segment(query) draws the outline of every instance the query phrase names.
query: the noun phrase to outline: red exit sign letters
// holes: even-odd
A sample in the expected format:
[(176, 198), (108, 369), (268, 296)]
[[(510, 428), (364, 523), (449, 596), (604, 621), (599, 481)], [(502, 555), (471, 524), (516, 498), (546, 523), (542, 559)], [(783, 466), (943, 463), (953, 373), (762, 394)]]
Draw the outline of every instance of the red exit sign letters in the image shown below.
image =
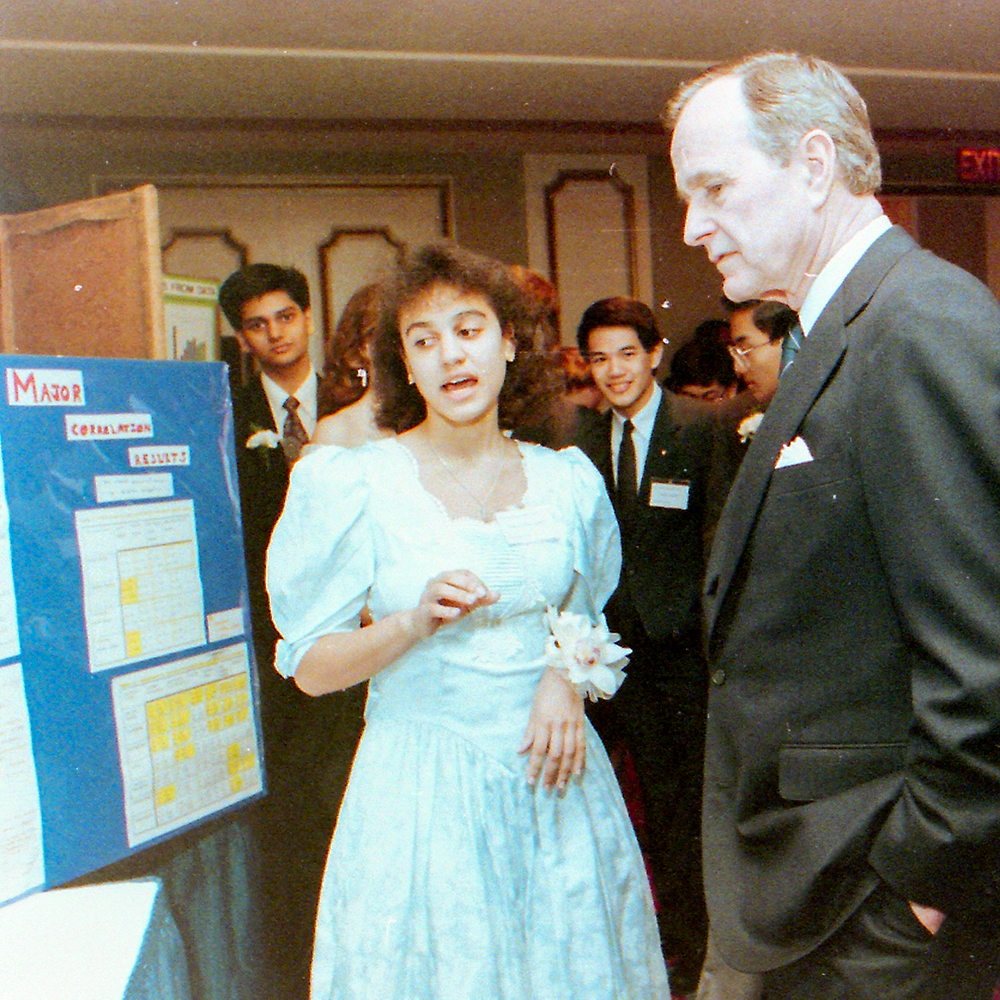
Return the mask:
[(959, 182), (969, 184), (1000, 184), (1000, 148), (981, 148), (963, 147), (958, 149), (956, 156), (957, 175)]

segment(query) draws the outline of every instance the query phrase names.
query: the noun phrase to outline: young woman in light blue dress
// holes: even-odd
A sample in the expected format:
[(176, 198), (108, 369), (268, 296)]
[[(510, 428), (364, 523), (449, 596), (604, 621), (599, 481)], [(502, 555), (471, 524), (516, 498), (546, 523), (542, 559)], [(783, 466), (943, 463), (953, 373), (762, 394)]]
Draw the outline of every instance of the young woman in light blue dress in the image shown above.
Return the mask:
[[(286, 506), (271, 538), (267, 578), (279, 641), (276, 666), (315, 696), (369, 679), (366, 724), (329, 852), (317, 918), (312, 975), (312, 1000), (665, 1000), (670, 995), (643, 861), (611, 766), (583, 711), (582, 690), (612, 691), (616, 648), (591, 628), (616, 584), (621, 563), (617, 527), (601, 478), (581, 452), (521, 444), (502, 431), (544, 388), (546, 360), (531, 352), (532, 324), (504, 266), (446, 244), (421, 249), (404, 261), (388, 293), (375, 350), (382, 423), (400, 434), (351, 450), (328, 446), (301, 459), (294, 468)], [(365, 606), (373, 624), (358, 628)]]

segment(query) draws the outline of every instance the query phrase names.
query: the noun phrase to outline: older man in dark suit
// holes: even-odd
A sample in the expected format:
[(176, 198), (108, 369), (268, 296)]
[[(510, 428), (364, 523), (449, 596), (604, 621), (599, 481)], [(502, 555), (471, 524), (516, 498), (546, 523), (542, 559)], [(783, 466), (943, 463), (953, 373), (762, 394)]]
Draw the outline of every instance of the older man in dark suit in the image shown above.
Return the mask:
[(299, 270), (261, 262), (233, 272), (220, 288), (219, 301), (244, 350), (253, 357), (259, 371), (234, 397), (234, 422), (251, 614), (260, 686), (268, 796), (256, 816), (263, 871), (262, 902), (274, 996), (306, 998), (313, 925), (324, 860), (360, 726), (362, 690), (313, 700), (272, 668), (276, 634), (264, 585), (266, 551), (272, 530), (283, 507), (291, 466), (315, 428), (317, 378), (308, 353), (312, 325), (308, 284)]
[(881, 173), (864, 103), (844, 75), (825, 62), (792, 54), (765, 53), (711, 71), (681, 89), (668, 111), (677, 188), (688, 204), (684, 240), (707, 251), (733, 301), (762, 297), (785, 302), (799, 312), (801, 327), (789, 331), (785, 371), (730, 493), (708, 565), (705, 592), (711, 681), (703, 832), (707, 893), (713, 938), (732, 967), (762, 972), (767, 1000), (973, 1000), (988, 997), (996, 976), (1000, 827), (1000, 307), (974, 278), (921, 250), (903, 230), (891, 227), (875, 197)]
[(653, 313), (644, 303), (624, 297), (596, 301), (585, 311), (578, 328), (578, 345), (611, 408), (600, 418), (583, 423), (575, 440), (604, 475), (622, 533), (623, 565), (622, 580), (606, 611), (610, 625), (633, 651), (622, 688), (606, 709), (612, 718), (594, 720), (604, 732), (621, 734), (637, 769), (645, 816), (645, 844), (658, 896), (661, 934), (666, 957), (672, 960), (671, 983), (682, 990), (696, 982), (705, 944), (705, 912), (701, 885), (699, 825), (705, 704), (707, 680), (700, 642), (699, 594), (703, 575), (716, 442), (713, 407), (662, 390), (653, 378), (663, 349)]

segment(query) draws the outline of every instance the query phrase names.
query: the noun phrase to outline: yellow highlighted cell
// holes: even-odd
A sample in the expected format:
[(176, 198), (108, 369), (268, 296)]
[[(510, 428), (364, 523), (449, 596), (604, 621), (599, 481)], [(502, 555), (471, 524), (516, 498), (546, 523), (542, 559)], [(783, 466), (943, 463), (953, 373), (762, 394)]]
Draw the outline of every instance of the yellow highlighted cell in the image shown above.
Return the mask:
[(141, 633), (137, 630), (130, 630), (125, 633), (126, 656), (130, 657), (139, 656), (142, 652)]
[(174, 785), (168, 785), (156, 790), (155, 797), (156, 805), (160, 806), (168, 804), (176, 799), (176, 789)]

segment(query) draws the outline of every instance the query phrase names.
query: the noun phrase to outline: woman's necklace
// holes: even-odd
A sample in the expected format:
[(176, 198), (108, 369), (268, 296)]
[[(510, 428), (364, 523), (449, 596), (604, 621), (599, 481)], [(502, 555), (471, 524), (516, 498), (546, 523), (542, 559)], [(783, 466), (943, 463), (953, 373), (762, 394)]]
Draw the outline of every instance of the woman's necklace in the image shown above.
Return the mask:
[(504, 463), (503, 446), (497, 459), (494, 473), (487, 490), (485, 500), (474, 492), (464, 483), (436, 449), (429, 439), (425, 438), (426, 443), (447, 474), (474, 502), (479, 509), (481, 520), (486, 521), (490, 520), (494, 513), (490, 502), (495, 500), (495, 492)]

